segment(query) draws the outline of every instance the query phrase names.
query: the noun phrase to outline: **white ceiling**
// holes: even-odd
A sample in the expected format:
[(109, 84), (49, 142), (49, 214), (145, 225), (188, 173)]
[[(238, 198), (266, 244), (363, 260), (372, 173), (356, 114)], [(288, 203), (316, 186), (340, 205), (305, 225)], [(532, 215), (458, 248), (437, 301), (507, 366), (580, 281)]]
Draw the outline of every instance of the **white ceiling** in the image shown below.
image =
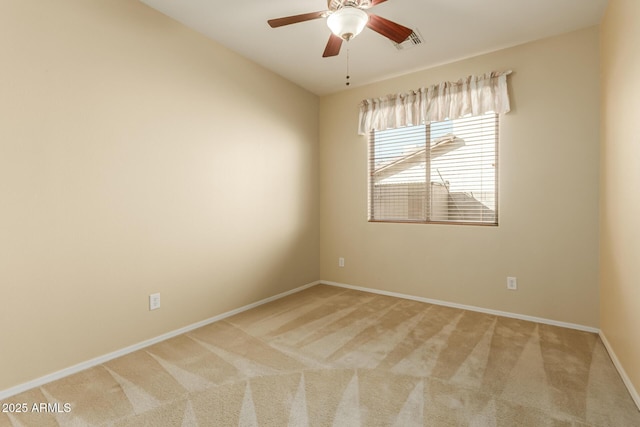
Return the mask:
[(267, 23), (268, 19), (326, 10), (327, 0), (140, 0), (146, 4), (200, 32), (230, 49), (279, 74), (314, 93), (321, 95), (345, 89), (348, 47), (351, 86), (356, 86), (488, 52), (598, 24), (604, 12), (608, 0), (389, 0), (368, 10), (373, 13), (419, 31), (424, 40), (423, 44), (404, 50), (397, 50), (389, 40), (367, 28), (349, 43), (344, 43), (339, 56), (322, 59), (322, 54), (330, 34), (324, 18), (273, 29)]

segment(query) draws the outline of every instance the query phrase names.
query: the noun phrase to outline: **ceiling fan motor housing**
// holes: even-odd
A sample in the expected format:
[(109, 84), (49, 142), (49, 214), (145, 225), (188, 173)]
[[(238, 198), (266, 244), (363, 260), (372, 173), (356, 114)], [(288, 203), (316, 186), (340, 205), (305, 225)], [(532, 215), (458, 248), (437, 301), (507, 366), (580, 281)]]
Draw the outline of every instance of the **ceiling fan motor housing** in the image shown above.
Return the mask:
[(335, 11), (343, 7), (348, 6), (354, 7), (362, 9), (369, 9), (372, 5), (372, 0), (328, 0), (328, 9), (331, 11)]

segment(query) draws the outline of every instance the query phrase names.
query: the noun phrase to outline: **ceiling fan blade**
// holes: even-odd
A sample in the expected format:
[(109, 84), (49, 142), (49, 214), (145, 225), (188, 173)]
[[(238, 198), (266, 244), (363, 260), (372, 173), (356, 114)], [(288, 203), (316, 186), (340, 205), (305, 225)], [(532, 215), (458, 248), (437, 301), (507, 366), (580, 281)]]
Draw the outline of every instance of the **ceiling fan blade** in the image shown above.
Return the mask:
[(406, 40), (413, 31), (412, 29), (403, 26), (394, 22), (373, 14), (369, 14), (369, 20), (366, 26), (373, 30), (397, 43), (401, 43)]
[(290, 16), (281, 18), (273, 19), (267, 21), (269, 25), (273, 28), (279, 27), (283, 26), (297, 23), (316, 19), (324, 17), (327, 11), (320, 11), (318, 12), (314, 12), (297, 15)]
[(376, 5), (384, 2), (388, 0), (372, 0), (371, 2), (371, 6), (375, 6)]
[(337, 36), (332, 33), (329, 39), (323, 54), (323, 57), (328, 57), (335, 56), (339, 54), (343, 39)]

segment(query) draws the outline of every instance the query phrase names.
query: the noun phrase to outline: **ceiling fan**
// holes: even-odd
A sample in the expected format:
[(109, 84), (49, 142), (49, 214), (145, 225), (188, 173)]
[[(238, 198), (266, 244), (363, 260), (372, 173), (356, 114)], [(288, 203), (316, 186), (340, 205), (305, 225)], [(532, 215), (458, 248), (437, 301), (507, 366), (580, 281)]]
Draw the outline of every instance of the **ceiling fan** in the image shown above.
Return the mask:
[(322, 57), (329, 57), (338, 55), (343, 41), (349, 41), (360, 33), (365, 26), (399, 44), (407, 39), (413, 30), (379, 16), (365, 12), (370, 8), (388, 0), (327, 0), (329, 10), (308, 13), (268, 20), (269, 25), (274, 28), (321, 18), (327, 18), (327, 24), (332, 32)]

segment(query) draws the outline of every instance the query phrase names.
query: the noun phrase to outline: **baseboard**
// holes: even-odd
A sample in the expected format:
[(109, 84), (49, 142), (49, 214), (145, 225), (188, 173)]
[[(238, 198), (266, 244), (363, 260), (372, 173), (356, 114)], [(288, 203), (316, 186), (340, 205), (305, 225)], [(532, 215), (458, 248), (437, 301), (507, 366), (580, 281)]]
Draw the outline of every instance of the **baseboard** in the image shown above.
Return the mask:
[(322, 282), (316, 281), (258, 301), (204, 320), (164, 334), (89, 360), (10, 388), (5, 390), (0, 390), (0, 401), (31, 389), (71, 375), (107, 362), (114, 359), (163, 341), (188, 332), (245, 311), (301, 291)]
[(602, 331), (600, 330), (599, 335), (613, 363), (624, 383), (640, 412), (640, 395), (634, 386), (620, 362), (615, 352)]
[(334, 286), (395, 297), (433, 304), (438, 305), (478, 312), (505, 317), (562, 327), (593, 333), (599, 333), (600, 329), (587, 326), (565, 322), (508, 312), (467, 305), (421, 297), (393, 292), (357, 286), (336, 282), (321, 280), (320, 283)]

